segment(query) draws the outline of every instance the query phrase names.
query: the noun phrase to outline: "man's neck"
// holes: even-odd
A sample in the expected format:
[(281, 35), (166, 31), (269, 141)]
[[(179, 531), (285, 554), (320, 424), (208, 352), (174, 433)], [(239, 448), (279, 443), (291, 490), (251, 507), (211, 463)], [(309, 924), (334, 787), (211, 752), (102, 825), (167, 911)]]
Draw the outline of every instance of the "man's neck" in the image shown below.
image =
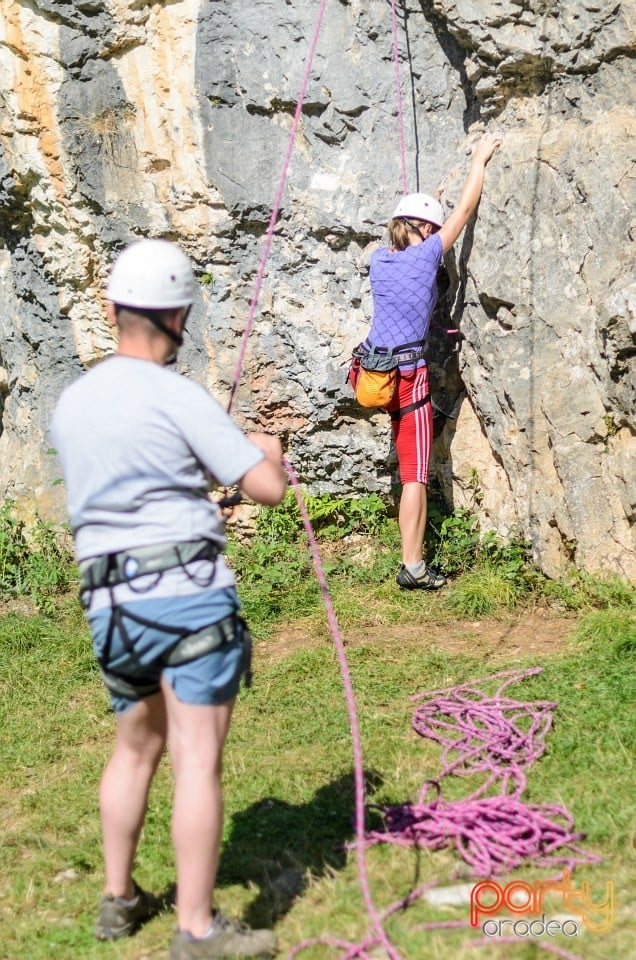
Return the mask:
[(163, 366), (169, 358), (172, 351), (172, 346), (166, 342), (167, 338), (156, 338), (150, 339), (142, 337), (121, 336), (118, 343), (117, 355), (132, 358), (146, 360)]

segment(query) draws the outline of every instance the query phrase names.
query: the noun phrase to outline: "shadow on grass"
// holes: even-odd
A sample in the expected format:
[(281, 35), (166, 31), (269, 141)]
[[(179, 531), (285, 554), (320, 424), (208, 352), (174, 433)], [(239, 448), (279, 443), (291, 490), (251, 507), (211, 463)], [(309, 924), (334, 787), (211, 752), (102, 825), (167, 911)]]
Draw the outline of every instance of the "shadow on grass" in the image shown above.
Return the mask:
[[(317, 877), (343, 868), (347, 858), (346, 846), (354, 839), (355, 786), (353, 772), (340, 777), (321, 787), (307, 803), (295, 805), (274, 797), (266, 797), (244, 810), (233, 815), (229, 836), (223, 845), (217, 880), (218, 887), (236, 884), (256, 884), (259, 892), (246, 909), (243, 919), (252, 926), (271, 926), (290, 909), (295, 899), (302, 894), (310, 877)], [(365, 787), (370, 794), (381, 785), (381, 777), (373, 771), (365, 773)]]

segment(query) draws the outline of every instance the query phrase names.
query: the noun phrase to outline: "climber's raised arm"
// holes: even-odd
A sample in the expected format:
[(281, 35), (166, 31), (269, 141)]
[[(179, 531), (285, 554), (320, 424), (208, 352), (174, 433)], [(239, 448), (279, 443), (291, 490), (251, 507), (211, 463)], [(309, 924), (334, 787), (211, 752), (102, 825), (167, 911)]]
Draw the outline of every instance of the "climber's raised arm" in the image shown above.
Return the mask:
[(498, 134), (488, 134), (475, 144), (472, 151), (471, 166), (459, 200), (454, 210), (445, 221), (439, 232), (443, 248), (445, 254), (455, 242), (463, 229), (474, 213), (480, 200), (483, 187), (485, 168), (494, 151), (502, 143), (502, 136)]

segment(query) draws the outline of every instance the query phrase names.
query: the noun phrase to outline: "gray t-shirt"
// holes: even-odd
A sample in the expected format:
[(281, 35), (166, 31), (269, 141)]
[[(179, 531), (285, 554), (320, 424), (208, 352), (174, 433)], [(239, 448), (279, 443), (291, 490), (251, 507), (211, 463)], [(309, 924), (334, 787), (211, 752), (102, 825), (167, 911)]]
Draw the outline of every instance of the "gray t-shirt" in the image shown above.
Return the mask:
[[(203, 387), (153, 362), (129, 357), (116, 356), (106, 359), (65, 389), (54, 412), (50, 436), (61, 461), (71, 526), (78, 560), (142, 546), (209, 538), (225, 544), (224, 525), (218, 508), (207, 496), (212, 485), (232, 485), (263, 458), (263, 452), (248, 439)], [(202, 587), (178, 570), (165, 574), (156, 588), (142, 595), (152, 597), (196, 592)], [(233, 583), (233, 576), (220, 557), (212, 587), (220, 588)], [(130, 599), (127, 587), (118, 588), (118, 603)]]

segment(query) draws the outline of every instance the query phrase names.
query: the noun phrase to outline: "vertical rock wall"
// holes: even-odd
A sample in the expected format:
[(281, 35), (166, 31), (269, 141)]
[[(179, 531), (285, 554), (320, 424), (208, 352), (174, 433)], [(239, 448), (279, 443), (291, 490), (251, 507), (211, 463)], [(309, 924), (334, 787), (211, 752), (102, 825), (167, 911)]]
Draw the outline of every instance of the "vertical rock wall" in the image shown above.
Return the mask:
[[(633, 278), (634, 143), (633, 0), (603, 4), (582, 0), (409, 0), (398, 5), (407, 189), (434, 191), (443, 181), (446, 210), (456, 203), (469, 162), (469, 146), (482, 129), (501, 129), (506, 140), (489, 165), (479, 215), (449, 255), (429, 353), (439, 414), (434, 473), (450, 503), (474, 503), (476, 485), (482, 520), (504, 534), (516, 528), (531, 538), (537, 560), (552, 575), (572, 560), (583, 569), (636, 573), (634, 540), (634, 351), (636, 295)], [(61, 386), (113, 348), (112, 334), (104, 322), (102, 292), (109, 262), (121, 246), (138, 236), (157, 235), (179, 240), (195, 262), (201, 290), (181, 360), (183, 369), (227, 399), (318, 14), (316, 2), (183, 0), (129, 4), (119, 0), (0, 0), (0, 487), (3, 494), (38, 503), (47, 513), (62, 513), (55, 456), (47, 452), (46, 425)], [(344, 384), (344, 361), (368, 327), (368, 258), (403, 187), (390, 4), (380, 0), (329, 0), (326, 8), (234, 412), (244, 427), (264, 426), (282, 432), (301, 478), (318, 490), (349, 492), (389, 489), (388, 432), (384, 416), (358, 410)]]

